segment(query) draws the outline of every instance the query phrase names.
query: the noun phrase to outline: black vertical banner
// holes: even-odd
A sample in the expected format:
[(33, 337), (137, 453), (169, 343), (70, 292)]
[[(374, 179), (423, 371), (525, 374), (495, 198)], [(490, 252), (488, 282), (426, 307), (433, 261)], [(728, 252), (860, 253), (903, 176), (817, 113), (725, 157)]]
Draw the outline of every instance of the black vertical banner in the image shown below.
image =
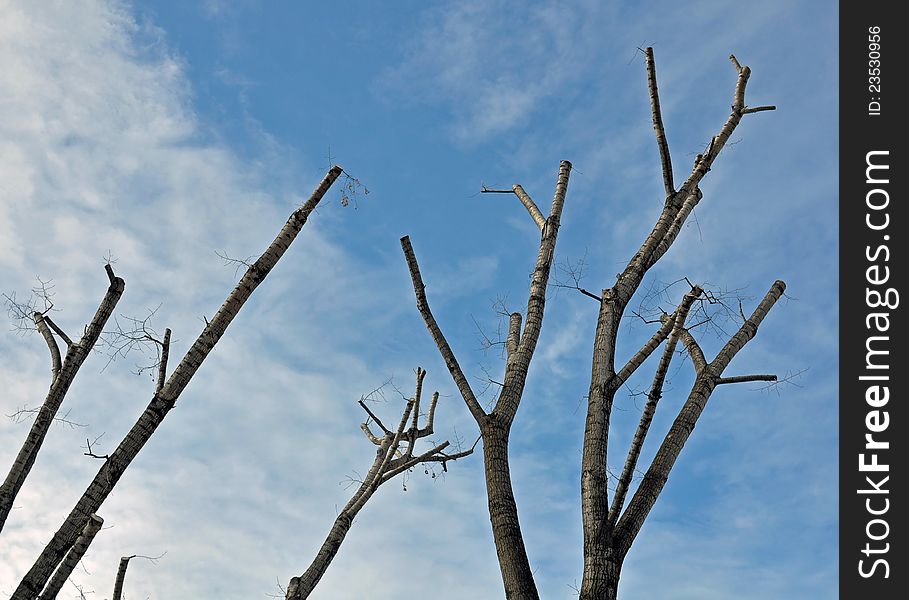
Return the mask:
[(905, 598), (909, 585), (909, 564), (905, 563), (907, 539), (906, 529), (909, 438), (909, 412), (906, 408), (909, 373), (904, 333), (907, 271), (909, 266), (906, 238), (909, 234), (905, 211), (907, 177), (904, 79), (908, 64), (905, 23), (896, 13), (902, 3), (842, 1), (840, 5), (840, 538), (840, 598), (854, 600), (887, 600)]

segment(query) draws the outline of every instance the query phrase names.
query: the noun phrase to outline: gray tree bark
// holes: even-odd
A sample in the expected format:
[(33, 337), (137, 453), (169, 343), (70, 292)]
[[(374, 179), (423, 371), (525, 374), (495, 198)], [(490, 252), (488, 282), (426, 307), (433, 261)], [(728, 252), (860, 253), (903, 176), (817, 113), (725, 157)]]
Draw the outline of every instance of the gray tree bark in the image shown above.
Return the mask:
[[(422, 386), (426, 371), (418, 367), (416, 371), (416, 390), (414, 395), (407, 403), (396, 431), (389, 431), (361, 399), (360, 404), (370, 417), (383, 431), (384, 435), (380, 437), (373, 434), (368, 421), (360, 426), (366, 437), (378, 447), (373, 464), (353, 496), (337, 516), (330, 531), (313, 561), (302, 575), (291, 579), (285, 594), (286, 600), (305, 600), (312, 593), (338, 552), (357, 515), (380, 486), (397, 475), (423, 463), (438, 462), (447, 470), (446, 463), (472, 454), (474, 448), (451, 454), (444, 452), (449, 445), (448, 440), (417, 455), (415, 449), (416, 442), (434, 434), (434, 415), (439, 396), (438, 392), (433, 394), (430, 405), (425, 427), (419, 427), (419, 420)], [(406, 429), (407, 421), (412, 418), (411, 426)]]
[(92, 541), (103, 525), (103, 519), (96, 515), (92, 514), (75, 543), (57, 569), (39, 598), (39, 600), (54, 600), (57, 596), (73, 571), (85, 554)]
[[(80, 368), (97, 342), (125, 287), (123, 279), (115, 276), (110, 265), (105, 265), (110, 282), (108, 289), (91, 321), (85, 328), (83, 336), (77, 342), (73, 342), (43, 313), (35, 312), (33, 316), (37, 330), (41, 333), (51, 353), (52, 379), (49, 391), (9, 472), (0, 488), (0, 528), (1, 532), (13, 506), (16, 497), (33, 466), (38, 453), (66, 395)], [(62, 361), (54, 332), (67, 344), (67, 351)]]
[[(722, 377), (722, 369), (750, 337), (785, 286), (778, 281), (752, 316), (712, 363), (707, 363), (685, 328), (685, 319), (694, 302), (701, 299), (703, 291), (696, 285), (647, 343), (620, 368), (616, 367), (616, 343), (625, 310), (650, 268), (668, 251), (688, 218), (703, 196), (699, 186), (744, 115), (774, 109), (770, 106), (747, 108), (744, 97), (751, 70), (730, 57), (738, 73), (731, 114), (703, 154), (698, 155), (690, 174), (677, 190), (675, 185), (670, 154), (660, 109), (653, 50), (645, 49), (648, 88), (666, 198), (664, 206), (652, 230), (612, 286), (597, 295), (577, 288), (600, 303), (595, 332), (583, 449), (581, 484), (584, 565), (580, 600), (616, 599), (623, 561), (646, 516), (658, 496), (683, 445), (716, 385), (773, 376)], [(420, 272), (408, 238), (402, 240), (420, 312), (470, 412), (479, 424), (484, 444), (484, 461), (490, 517), (507, 598), (538, 598), (519, 525), (508, 462), (508, 435), (522, 396), (528, 368), (542, 323), (545, 292), (570, 163), (563, 162), (552, 212), (547, 220), (520, 184), (511, 188), (542, 232), (540, 252), (533, 277), (525, 327), (521, 333), (521, 314), (513, 314), (506, 343), (507, 357), (504, 382), (494, 409), (488, 414), (481, 408), (429, 308)], [(607, 454), (610, 419), (616, 391), (663, 342), (667, 342), (613, 500), (610, 505)], [(661, 395), (667, 371), (679, 340), (683, 342), (692, 355), (699, 374), (689, 400), (623, 514), (623, 508), (643, 445)], [(483, 188), (484, 192), (509, 193)]]
[(121, 600), (125, 578), (129, 563), (134, 556), (123, 556), (120, 560), (113, 590), (112, 600)]
[(243, 305), (284, 254), (324, 195), (343, 170), (335, 165), (328, 172), (307, 201), (293, 213), (265, 252), (250, 266), (212, 319), (206, 326), (168, 379), (155, 394), (143, 413), (115, 450), (104, 462), (94, 479), (13, 593), (11, 600), (33, 600), (44, 586), (53, 571), (66, 554), (92, 514), (96, 512), (130, 464), (175, 404), (180, 395), (226, 330)]
[[(664, 440), (661, 450), (633, 497), (625, 513), (621, 512), (642, 445), (661, 394), (663, 380), (677, 340), (694, 338), (685, 335), (684, 324), (685, 305), (701, 294), (700, 288), (694, 288), (677, 312), (670, 327), (663, 326), (653, 340), (646, 345), (617, 374), (615, 366), (616, 341), (624, 311), (648, 271), (670, 248), (691, 212), (702, 198), (699, 185), (744, 115), (774, 107), (747, 108), (743, 99), (751, 69), (740, 65), (734, 56), (730, 58), (738, 73), (731, 114), (717, 135), (713, 137), (705, 153), (698, 155), (691, 173), (679, 189), (675, 190), (668, 146), (661, 115), (652, 48), (646, 48), (645, 56), (652, 113), (666, 192), (666, 204), (651, 232), (611, 288), (603, 289), (596, 329), (582, 459), (581, 483), (584, 565), (583, 578), (579, 596), (581, 600), (615, 599), (623, 561), (646, 516), (663, 487), (676, 458), (722, 373), (717, 361), (702, 369), (681, 415)], [(607, 455), (610, 418), (616, 391), (666, 336), (670, 336), (644, 411), (611, 505), (609, 501)], [(743, 327), (756, 327), (765, 312), (760, 317), (747, 320)], [(782, 292), (783, 284), (779, 281), (770, 292)], [(721, 354), (734, 354), (742, 344)]]
[(511, 314), (506, 344), (507, 358), (503, 385), (492, 411), (488, 413), (480, 406), (453, 352), (444, 337), (430, 310), (418, 264), (408, 236), (401, 239), (401, 243), (410, 272), (419, 311), (449, 370), (469, 410), (477, 422), (483, 439), (484, 467), (490, 520), (506, 597), (510, 600), (534, 600), (539, 598), (523, 539), (511, 479), (508, 454), (509, 434), (521, 400), (529, 368), (542, 327), (546, 294), (572, 163), (561, 161), (551, 211), (545, 220), (540, 210), (519, 184), (511, 188), (541, 231), (539, 251), (531, 281), (523, 332), (521, 328), (522, 316), (518, 313)]

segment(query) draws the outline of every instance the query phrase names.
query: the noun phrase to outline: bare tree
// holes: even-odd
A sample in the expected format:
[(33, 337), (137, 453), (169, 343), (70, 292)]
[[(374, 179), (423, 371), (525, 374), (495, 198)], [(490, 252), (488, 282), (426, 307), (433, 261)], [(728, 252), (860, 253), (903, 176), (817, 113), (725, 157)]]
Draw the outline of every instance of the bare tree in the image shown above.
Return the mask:
[[(450, 445), (449, 441), (434, 444), (427, 450), (418, 453), (415, 449), (418, 441), (434, 434), (435, 411), (439, 397), (438, 391), (432, 395), (424, 427), (419, 426), (420, 407), (423, 381), (426, 371), (418, 367), (416, 371), (416, 389), (414, 395), (407, 401), (398, 426), (393, 431), (387, 428), (361, 398), (359, 403), (369, 417), (360, 427), (368, 439), (377, 446), (376, 456), (371, 467), (351, 498), (337, 516), (330, 531), (313, 561), (303, 574), (290, 580), (286, 593), (286, 600), (303, 600), (309, 596), (338, 552), (356, 516), (379, 487), (396, 476), (409, 471), (418, 465), (426, 463), (439, 463), (443, 470), (447, 470), (447, 463), (472, 454), (474, 448), (452, 453), (444, 452)], [(375, 435), (370, 428), (371, 421), (381, 430), (382, 436)]]
[[(305, 203), (294, 211), (265, 252), (254, 262), (250, 264), (235, 287), (168, 378), (166, 374), (168, 345), (164, 346), (154, 395), (142, 414), (114, 451), (103, 458), (104, 462), (95, 477), (14, 592), (10, 600), (33, 600), (41, 594), (54, 571), (64, 559), (89, 521), (105, 500), (130, 464), (164, 419), (210, 352), (225, 333), (227, 328), (244, 304), (285, 253), (331, 185), (342, 173), (341, 167), (333, 166)], [(113, 287), (116, 280), (108, 268)], [(122, 292), (123, 282), (119, 279), (119, 292)]]
[[(674, 312), (663, 316), (660, 328), (642, 348), (617, 369), (615, 352), (621, 318), (647, 273), (672, 245), (690, 214), (704, 196), (698, 186), (745, 115), (775, 108), (771, 106), (746, 107), (744, 94), (751, 70), (730, 56), (737, 73), (731, 115), (703, 153), (697, 155), (691, 174), (677, 190), (674, 183), (671, 159), (661, 115), (652, 47), (644, 51), (653, 123), (662, 169), (666, 202), (652, 230), (612, 286), (595, 295), (577, 285), (570, 286), (599, 302), (581, 467), (581, 495), (583, 530), (583, 579), (579, 592), (581, 600), (615, 600), (623, 561), (666, 482), (668, 475), (715, 388), (722, 384), (776, 379), (771, 375), (722, 376), (733, 357), (753, 338), (760, 324), (786, 287), (777, 280), (750, 316), (743, 316), (741, 326), (712, 361), (708, 361), (686, 326), (686, 318), (694, 303), (705, 298), (704, 290), (694, 284)], [(429, 308), (422, 277), (408, 237), (401, 239), (414, 288), (418, 309), (482, 435), (489, 511), (506, 597), (510, 599), (537, 599), (538, 595), (522, 537), (510, 478), (508, 452), (509, 432), (522, 397), (528, 369), (542, 325), (546, 290), (571, 163), (562, 161), (551, 214), (546, 218), (520, 184), (511, 188), (541, 231), (540, 249), (533, 274), (523, 331), (519, 312), (511, 315), (506, 346), (507, 355), (503, 383), (492, 412), (483, 411)], [(647, 397), (647, 401), (610, 503), (607, 452), (610, 418), (616, 391), (662, 343), (666, 343)], [(666, 374), (679, 342), (689, 351), (697, 376), (686, 400), (630, 501), (624, 506), (645, 439), (662, 393)], [(509, 191), (483, 189), (486, 193)]]
[(522, 315), (516, 312), (511, 314), (505, 347), (507, 356), (504, 379), (493, 409), (487, 413), (479, 403), (455, 356), (431, 312), (416, 257), (408, 237), (401, 238), (401, 242), (412, 280), (418, 308), (470, 412), (478, 424), (483, 441), (484, 465), (488, 504), (494, 539), (507, 598), (534, 598), (538, 596), (522, 535), (512, 486), (508, 453), (508, 444), (511, 427), (521, 401), (529, 368), (542, 327), (546, 293), (571, 167), (571, 162), (562, 160), (549, 216), (544, 219), (541, 212), (533, 201), (519, 185), (514, 186), (514, 191), (542, 232), (538, 255), (531, 281), (525, 321), (522, 331)]
[[(29, 303), (18, 303), (12, 296), (7, 296), (7, 303), (12, 315), (23, 329), (30, 320), (46, 342), (51, 356), (51, 384), (45, 400), (37, 412), (28, 434), (13, 464), (0, 489), (0, 533), (5, 524), (17, 495), (29, 473), (46, 436), (80, 368), (98, 341), (106, 323), (113, 312), (124, 290), (124, 280), (115, 276), (111, 264), (105, 266), (110, 284), (92, 320), (85, 326), (83, 335), (75, 342), (51, 319), (49, 312), (53, 307), (46, 284), (35, 290), (37, 296), (43, 303), (42, 309)], [(66, 352), (62, 359), (58, 344), (58, 338), (66, 344)]]

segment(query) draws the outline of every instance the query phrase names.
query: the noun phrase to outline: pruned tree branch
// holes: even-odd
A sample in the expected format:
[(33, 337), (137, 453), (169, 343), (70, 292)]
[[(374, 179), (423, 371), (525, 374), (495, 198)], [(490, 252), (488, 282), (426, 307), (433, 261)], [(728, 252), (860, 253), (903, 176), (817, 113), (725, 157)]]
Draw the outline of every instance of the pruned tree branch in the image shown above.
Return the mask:
[(675, 324), (678, 312), (676, 311), (672, 315), (668, 315), (660, 328), (645, 344), (642, 348), (635, 353), (615, 376), (612, 384), (616, 389), (627, 381), (630, 377), (640, 366), (669, 335)]
[[(92, 319), (86, 327), (78, 343), (72, 343), (45, 314), (34, 311), (31, 316), (51, 350), (54, 376), (44, 402), (38, 411), (27, 436), (9, 472), (0, 488), (0, 532), (2, 530), (18, 493), (31, 470), (39, 451), (67, 393), (80, 368), (98, 341), (105, 325), (122, 295), (125, 285), (123, 279), (115, 276), (111, 267), (108, 263), (105, 268), (110, 284)], [(56, 369), (56, 360), (60, 350), (55, 351), (56, 344), (48, 329), (57, 333), (67, 344), (67, 351)], [(85, 523), (84, 518), (71, 537), (73, 542)], [(84, 514), (86, 519), (94, 510)], [(52, 303), (45, 309), (50, 310)], [(47, 293), (46, 287), (42, 292)]]
[(777, 375), (769, 374), (756, 374), (752, 375), (747, 375), (727, 377), (719, 377), (716, 382), (717, 385), (728, 384), (752, 382), (760, 381), (767, 382), (776, 382), (778, 379)]
[[(264, 253), (248, 268), (215, 315), (203, 330), (171, 374), (160, 391), (156, 392), (145, 410), (121, 442), (101, 467), (95, 477), (13, 593), (11, 600), (32, 600), (44, 586), (60, 560), (72, 546), (91, 514), (97, 511), (133, 460), (175, 404), (181, 394), (245, 303), (282, 257), (297, 236), (320, 201), (343, 170), (335, 165), (328, 172), (305, 203), (294, 211)], [(119, 285), (117, 299), (122, 291), (122, 279), (112, 278), (112, 289)], [(94, 323), (88, 329), (100, 335), (101, 327)], [(110, 278), (113, 272), (108, 264), (107, 269)], [(112, 305), (107, 310), (105, 318), (111, 313)]]
[(56, 380), (60, 373), (62, 366), (60, 351), (56, 341), (45, 317), (39, 312), (34, 312), (34, 318), (35, 324), (37, 329), (44, 339), (49, 349), (51, 356), (51, 363), (52, 381)]
[(478, 423), (482, 422), (486, 415), (476, 398), (455, 356), (431, 312), (426, 295), (425, 288), (414, 251), (408, 236), (403, 236), (400, 241), (410, 273), (415, 294), (418, 309), (442, 357), (470, 412)]
[(672, 332), (668, 339), (659, 363), (637, 428), (622, 472), (618, 479), (616, 489), (608, 515), (609, 525), (614, 526), (622, 509), (643, 445), (659, 401), (662, 396), (662, 391), (666, 376), (681, 332), (684, 328), (685, 322), (692, 305), (703, 291), (700, 287), (695, 286), (684, 298), (674, 315)]
[(491, 189), (484, 186), (481, 189), (481, 193), (514, 193), (522, 204), (527, 210), (529, 214), (537, 226), (542, 232), (546, 219), (540, 210), (530, 196), (526, 192), (520, 184), (515, 184), (511, 190), (505, 190)]
[(514, 193), (525, 207), (539, 229), (542, 231), (546, 221), (547, 220), (531, 198), (526, 192), (520, 184), (514, 184), (513, 189)]
[(656, 71), (652, 47), (647, 47), (644, 51), (652, 116), (653, 124), (660, 156), (666, 197), (670, 198), (675, 192), (670, 153), (662, 119), (656, 77)]
[(121, 557), (119, 564), (114, 586), (113, 594), (111, 600), (122, 600), (122, 595), (127, 569), (130, 561), (136, 558), (145, 559), (154, 564), (167, 553), (166, 552), (155, 557), (140, 555), (133, 555)]
[(512, 366), (515, 359), (519, 347), (522, 321), (522, 315), (518, 312), (513, 312), (509, 317), (509, 322), (508, 335), (506, 339), (506, 352), (507, 356), (506, 363), (506, 374)]
[[(512, 188), (541, 229), (541, 239), (536, 263), (532, 276), (522, 331), (520, 313), (509, 314), (509, 332), (505, 342), (507, 359), (504, 380), (493, 410), (487, 415), (477, 401), (453, 353), (429, 309), (424, 285), (409, 238), (403, 237), (401, 242), (410, 272), (419, 310), (464, 400), (479, 426), (484, 443), (484, 464), (492, 527), (507, 597), (534, 598), (538, 596), (520, 530), (508, 466), (507, 449), (508, 434), (521, 400), (529, 367), (541, 330), (545, 305), (545, 295), (552, 267), (557, 238), (572, 165), (569, 161), (561, 161), (549, 217), (543, 219), (540, 211), (519, 185)], [(485, 188), (485, 192), (502, 192)]]
[[(303, 600), (309, 596), (324, 574), (339, 550), (356, 516), (379, 487), (399, 474), (406, 472), (420, 464), (432, 462), (440, 463), (447, 471), (446, 462), (472, 455), (476, 443), (470, 449), (452, 454), (443, 452), (451, 445), (448, 441), (436, 444), (424, 452), (415, 454), (414, 449), (417, 441), (433, 434), (433, 418), (439, 392), (433, 394), (428, 416), (424, 428), (419, 427), (419, 400), (422, 394), (422, 384), (427, 372), (418, 366), (416, 370), (416, 388), (414, 397), (407, 399), (399, 424), (393, 433), (387, 430), (380, 439), (370, 432), (366, 423), (360, 425), (368, 439), (378, 447), (373, 464), (349, 501), (340, 512), (323, 544), (311, 564), (301, 576), (292, 578), (287, 586), (285, 596), (286, 600)], [(400, 444), (406, 441), (408, 445), (406, 452), (400, 450)], [(372, 420), (377, 420), (360, 400), (360, 405), (366, 409)]]
[(73, 346), (73, 342), (65, 332), (51, 319), (49, 315), (43, 313), (43, 319), (49, 328), (61, 338), (68, 347)]
[(785, 284), (778, 280), (771, 287), (758, 306), (713, 360), (699, 373), (685, 402), (658, 450), (627, 508), (616, 525), (617, 550), (622, 557), (627, 552), (660, 494), (683, 447), (694, 428), (726, 367), (735, 355), (754, 337), (760, 324), (785, 290)]
[(160, 393), (164, 386), (166, 379), (166, 372), (170, 346), (171, 334), (171, 330), (166, 327), (163, 339), (161, 343), (161, 353), (158, 365), (158, 373), (156, 383), (155, 392)]
[(707, 362), (699, 344), (688, 330), (686, 329), (680, 333), (681, 338), (686, 349), (691, 357), (696, 373), (700, 374), (707, 368)]

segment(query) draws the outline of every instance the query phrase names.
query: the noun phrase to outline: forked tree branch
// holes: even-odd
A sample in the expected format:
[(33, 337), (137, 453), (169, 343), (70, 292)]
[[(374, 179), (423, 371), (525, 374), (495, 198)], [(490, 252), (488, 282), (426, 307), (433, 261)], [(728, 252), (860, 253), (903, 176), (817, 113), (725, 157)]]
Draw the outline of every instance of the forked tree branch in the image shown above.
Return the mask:
[(617, 523), (616, 531), (617, 549), (622, 557), (627, 552), (660, 494), (679, 455), (702, 413), (724, 370), (731, 360), (755, 335), (760, 324), (785, 290), (785, 284), (778, 280), (771, 287), (756, 309), (713, 360), (699, 373), (685, 403), (669, 430), (627, 508)]
[[(619, 326), (626, 307), (640, 286), (646, 274), (669, 249), (702, 197), (700, 185), (746, 112), (745, 91), (751, 71), (732, 58), (737, 72), (731, 113), (717, 134), (712, 137), (704, 153), (698, 155), (689, 175), (677, 190), (668, 195), (664, 206), (651, 231), (617, 277), (614, 286), (603, 290), (595, 337), (582, 460), (581, 492), (584, 539), (584, 574), (579, 595), (581, 600), (615, 599), (617, 577), (625, 554), (665, 480), (657, 481), (663, 474), (658, 469), (639, 485), (629, 505), (613, 527), (615, 512), (610, 520), (609, 477), (607, 465), (610, 422), (615, 393), (625, 379), (662, 340), (672, 326), (667, 322), (643, 349), (642, 358), (636, 355), (616, 374), (614, 363)], [(661, 145), (661, 117), (658, 110), (652, 110), (663, 169), (664, 190), (671, 183), (668, 145)], [(648, 85), (652, 98), (657, 98), (652, 49), (645, 52), (648, 71)], [(709, 395), (716, 383), (713, 377), (698, 377), (699, 391)], [(676, 336), (684, 343), (693, 338), (682, 329)], [(669, 438), (672, 444), (678, 444), (680, 439), (678, 432)], [(694, 363), (698, 363), (696, 352), (692, 352)], [(711, 370), (704, 360), (704, 372)], [(686, 439), (690, 429), (683, 433)]]
[(674, 315), (672, 332), (668, 339), (653, 379), (650, 391), (630, 448), (626, 460), (623, 470), (618, 480), (614, 498), (608, 514), (608, 519), (610, 526), (614, 526), (622, 509), (643, 445), (662, 393), (665, 380), (681, 332), (684, 328), (688, 314), (693, 303), (703, 292), (702, 288), (695, 286), (691, 291), (687, 293)]
[[(431, 462), (440, 462), (445, 470), (447, 462), (471, 455), (476, 445), (467, 450), (451, 454), (444, 452), (451, 444), (447, 441), (434, 445), (427, 451), (414, 455), (414, 448), (417, 441), (432, 434), (433, 426), (432, 421), (438, 396), (437, 392), (433, 395), (425, 427), (420, 428), (418, 409), (422, 386), (426, 371), (418, 367), (416, 371), (416, 390), (413, 398), (408, 399), (399, 424), (394, 433), (387, 432), (380, 438), (372, 434), (365, 422), (361, 427), (369, 440), (378, 446), (374, 462), (356, 491), (337, 517), (329, 533), (311, 564), (301, 576), (292, 578), (287, 587), (285, 596), (286, 600), (303, 600), (309, 596), (318, 583), (337, 554), (356, 516), (379, 487), (399, 474), (407, 471), (420, 464)], [(400, 444), (405, 441), (409, 444), (407, 451), (401, 453)], [(377, 418), (360, 402), (372, 420)]]
[[(122, 278), (116, 277), (109, 263), (105, 268), (110, 284), (91, 321), (85, 327), (84, 332), (78, 343), (74, 343), (45, 315), (34, 314), (35, 323), (49, 347), (52, 355), (52, 368), (56, 371), (44, 402), (38, 411), (25, 440), (9, 472), (0, 488), (0, 530), (1, 532), (12, 508), (15, 499), (36, 460), (39, 451), (67, 393), (79, 370), (92, 351), (124, 291), (125, 284)], [(67, 351), (56, 370), (56, 361), (59, 356), (59, 350), (55, 351), (56, 344), (47, 328), (61, 336), (67, 344)], [(88, 511), (77, 529), (73, 531), (72, 542), (79, 534), (92, 511)], [(60, 552), (60, 560), (65, 552)]]

